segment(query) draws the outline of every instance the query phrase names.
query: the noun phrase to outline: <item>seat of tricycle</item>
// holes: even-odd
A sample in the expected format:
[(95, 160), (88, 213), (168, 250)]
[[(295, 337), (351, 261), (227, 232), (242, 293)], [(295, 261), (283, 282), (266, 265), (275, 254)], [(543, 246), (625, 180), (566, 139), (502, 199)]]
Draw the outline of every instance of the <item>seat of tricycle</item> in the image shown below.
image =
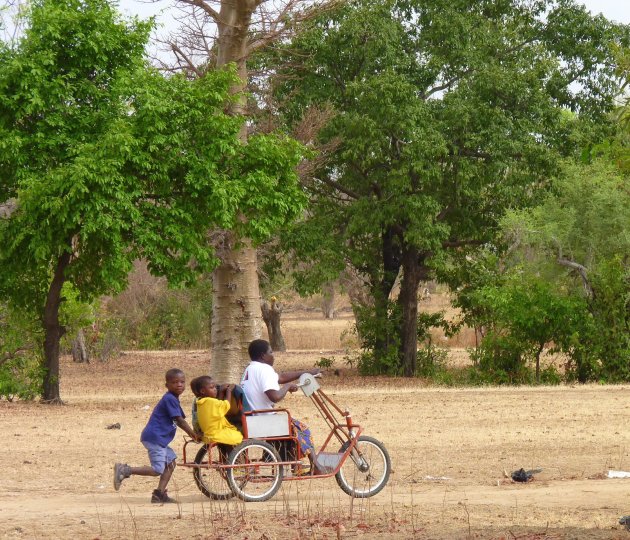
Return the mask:
[(243, 415), (243, 436), (246, 438), (257, 438), (288, 437), (291, 433), (291, 422), (289, 414), (286, 410), (280, 410), (270, 413), (262, 414), (258, 414), (254, 411)]

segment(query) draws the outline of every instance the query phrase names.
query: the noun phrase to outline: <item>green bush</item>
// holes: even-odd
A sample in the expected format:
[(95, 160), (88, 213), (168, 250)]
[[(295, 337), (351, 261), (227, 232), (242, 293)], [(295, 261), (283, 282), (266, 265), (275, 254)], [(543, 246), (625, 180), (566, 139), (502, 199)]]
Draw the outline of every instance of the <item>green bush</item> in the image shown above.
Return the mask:
[(372, 307), (359, 307), (355, 310), (357, 333), (361, 342), (362, 352), (358, 355), (357, 365), (360, 375), (399, 375), (401, 370), (401, 361), (399, 356), (400, 334), (400, 309), (396, 302), (388, 301), (385, 313), (377, 313)]
[(446, 363), (448, 356), (448, 350), (437, 346), (429, 342), (427, 345), (419, 349), (417, 353), (417, 359), (416, 374), (417, 376), (435, 379), (441, 376), (441, 374), (447, 371)]
[(490, 332), (484, 339), (478, 348), (471, 351), (471, 357), (480, 377), (485, 383), (500, 384), (524, 384), (530, 382), (531, 372), (527, 365), (526, 359), (528, 350), (524, 344), (510, 335), (502, 335)]
[(13, 359), (4, 362), (0, 367), (0, 398), (5, 398), (11, 402), (15, 397), (22, 399), (33, 399), (41, 395), (44, 372), (41, 360), (37, 355), (21, 355)]
[(314, 366), (323, 369), (327, 370), (332, 368), (334, 366), (335, 362), (335, 358), (333, 357), (321, 357), (319, 360), (314, 363)]
[(44, 371), (41, 356), (41, 335), (37, 319), (25, 312), (12, 309), (0, 303), (0, 398), (11, 400), (15, 398), (26, 399), (32, 399), (41, 394)]
[(599, 377), (608, 382), (630, 381), (630, 266), (618, 257), (600, 264), (592, 278), (595, 294), (590, 303), (590, 311), (594, 328), (590, 335), (591, 349), (596, 355), (601, 365)]

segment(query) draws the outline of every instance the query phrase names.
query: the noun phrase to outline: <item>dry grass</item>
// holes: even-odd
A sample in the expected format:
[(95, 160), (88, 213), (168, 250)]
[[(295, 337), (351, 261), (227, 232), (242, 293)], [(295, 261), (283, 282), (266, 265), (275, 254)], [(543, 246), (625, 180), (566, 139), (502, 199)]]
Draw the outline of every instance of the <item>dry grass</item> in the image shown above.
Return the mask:
[[(387, 489), (370, 500), (354, 500), (343, 494), (333, 479), (308, 482), (285, 482), (280, 493), (267, 503), (211, 502), (197, 490), (189, 470), (178, 468), (168, 491), (178, 499), (178, 505), (158, 506), (148, 502), (156, 480), (136, 477), (126, 481), (118, 494), (111, 487), (112, 466), (117, 460), (143, 465), (147, 458), (138, 438), (151, 410), (163, 391), (163, 374), (169, 367), (182, 367), (189, 379), (207, 371), (210, 358), (206, 351), (131, 353), (105, 364), (74, 364), (65, 358), (62, 365), (62, 393), (68, 404), (59, 408), (32, 403), (0, 403), (0, 425), (8, 441), (0, 490), (0, 538), (101, 538), (173, 538), (273, 540), (277, 539), (428, 538), (626, 538), (628, 534), (615, 524), (619, 515), (630, 512), (630, 481), (602, 479), (607, 468), (630, 470), (630, 440), (626, 430), (629, 386), (598, 386), (527, 388), (432, 388), (417, 380), (362, 378), (347, 369), (324, 378), (325, 389), (340, 405), (349, 407), (368, 434), (384, 441), (392, 457), (394, 471)], [(311, 366), (322, 356), (342, 358), (343, 351), (295, 351), (276, 355), (279, 370)], [(285, 400), (294, 415), (310, 425), (318, 442), (326, 432), (309, 400), (296, 394)], [(504, 478), (504, 473), (521, 467), (545, 469), (531, 484), (519, 485)], [(324, 334), (319, 325), (310, 323), (300, 332)], [(190, 409), (191, 393), (181, 396), (185, 411)], [(172, 446), (179, 454), (183, 441), (179, 434)], [(117, 421), (121, 430), (105, 429)]]
[[(348, 299), (340, 294), (336, 296), (336, 319), (324, 319), (322, 312), (317, 306), (319, 297), (315, 296), (307, 301), (300, 302), (294, 299), (283, 315), (281, 323), (282, 332), (289, 350), (331, 350), (356, 348), (358, 344), (354, 331), (354, 320)], [(459, 311), (451, 307), (451, 297), (446, 294), (435, 294), (429, 299), (421, 300), (419, 304), (420, 311), (429, 313), (444, 312), (446, 319), (453, 321), (459, 317)], [(452, 348), (463, 348), (475, 346), (474, 330), (465, 327), (455, 336), (447, 338), (440, 329), (433, 329), (432, 338), (437, 345)]]

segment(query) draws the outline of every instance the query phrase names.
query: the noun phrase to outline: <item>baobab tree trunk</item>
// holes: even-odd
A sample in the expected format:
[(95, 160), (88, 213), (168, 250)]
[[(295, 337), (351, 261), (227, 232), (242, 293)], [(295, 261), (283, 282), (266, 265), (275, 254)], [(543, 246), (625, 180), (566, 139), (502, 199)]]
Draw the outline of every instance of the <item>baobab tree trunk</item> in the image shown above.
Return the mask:
[[(249, 360), (246, 353), (249, 342), (261, 336), (261, 326), (260, 297), (257, 270), (257, 256), (256, 251), (247, 240), (242, 240), (236, 249), (232, 233), (225, 232), (223, 243), (227, 248), (221, 255), (221, 264), (213, 273), (213, 306), (211, 336), (211, 373), (221, 383), (238, 383)], [(221, 2), (220, 14), (216, 18), (219, 36), (217, 42), (217, 67), (222, 67), (232, 62), (236, 63), (239, 82), (232, 87), (231, 91), (236, 94), (242, 94), (247, 84), (247, 72), (246, 63), (248, 34), (253, 11), (260, 2), (256, 0), (237, 0)], [(243, 114), (245, 109), (244, 97), (232, 102), (229, 112), (233, 114)], [(239, 136), (244, 143), (247, 139), (246, 126), (244, 125)]]
[(270, 305), (266, 300), (261, 302), (262, 317), (267, 328), (270, 345), (274, 351), (286, 352), (286, 345), (282, 334), (280, 322), (283, 309), (282, 305), (278, 302), (275, 297), (272, 297)]
[(65, 272), (70, 260), (70, 253), (64, 253), (58, 258), (57, 263), (47, 296), (43, 315), (44, 337), (44, 356), (46, 372), (44, 377), (43, 386), (42, 401), (50, 403), (61, 403), (59, 384), (59, 356), (60, 340), (66, 330), (59, 324), (59, 309), (61, 301), (61, 293), (65, 278)]
[(260, 296), (258, 283), (256, 250), (249, 247), (245, 249), (225, 251), (222, 256), (222, 264), (213, 272), (213, 305), (211, 335), (212, 353), (210, 374), (220, 383), (238, 383), (249, 360), (246, 351), (251, 340), (260, 338), (262, 328), (260, 306)]

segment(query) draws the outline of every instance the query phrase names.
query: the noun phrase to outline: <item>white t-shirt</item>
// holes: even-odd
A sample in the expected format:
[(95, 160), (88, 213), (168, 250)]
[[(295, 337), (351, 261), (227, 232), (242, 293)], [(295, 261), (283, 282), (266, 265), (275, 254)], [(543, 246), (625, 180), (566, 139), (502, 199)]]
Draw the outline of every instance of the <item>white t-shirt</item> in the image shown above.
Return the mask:
[(270, 365), (257, 361), (251, 361), (244, 373), (241, 382), (241, 386), (249, 404), (253, 410), (272, 409), (275, 404), (269, 399), (265, 393), (268, 390), (279, 390), (278, 374)]

